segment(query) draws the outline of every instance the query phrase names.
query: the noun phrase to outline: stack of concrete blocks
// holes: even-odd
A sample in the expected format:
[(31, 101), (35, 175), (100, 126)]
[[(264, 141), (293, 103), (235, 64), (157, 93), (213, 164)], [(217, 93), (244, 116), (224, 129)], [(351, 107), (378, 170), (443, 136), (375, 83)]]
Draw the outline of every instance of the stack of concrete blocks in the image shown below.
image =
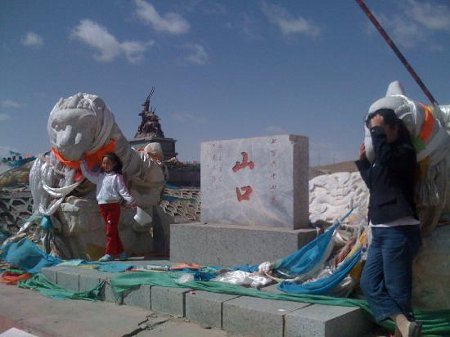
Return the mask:
[(194, 262), (204, 265), (214, 265), (227, 266), (241, 264), (255, 264), (265, 261), (272, 261), (292, 253), (315, 237), (316, 231), (309, 226), (308, 197), (308, 137), (292, 135), (280, 135), (276, 136), (205, 142), (201, 144), (201, 222), (195, 223), (171, 225), (170, 260), (176, 262)]
[[(222, 329), (243, 336), (274, 337), (336, 337), (365, 336), (372, 326), (368, 317), (360, 308), (352, 307), (330, 306), (281, 300), (274, 300), (244, 296), (215, 293), (184, 288), (174, 288), (151, 285), (141, 285), (119, 295), (112, 292), (110, 282), (113, 278), (118, 277), (121, 273), (108, 273), (86, 268), (61, 266), (43, 268), (42, 273), (51, 281), (68, 290), (76, 292), (90, 290), (104, 282), (104, 287), (100, 300), (131, 306), (179, 317), (185, 317), (192, 321), (199, 322), (202, 326)], [(163, 260), (155, 261), (135, 260), (130, 262), (136, 266), (149, 264), (165, 266), (171, 263)], [(273, 293), (279, 292), (274, 285), (261, 289), (261, 292)]]

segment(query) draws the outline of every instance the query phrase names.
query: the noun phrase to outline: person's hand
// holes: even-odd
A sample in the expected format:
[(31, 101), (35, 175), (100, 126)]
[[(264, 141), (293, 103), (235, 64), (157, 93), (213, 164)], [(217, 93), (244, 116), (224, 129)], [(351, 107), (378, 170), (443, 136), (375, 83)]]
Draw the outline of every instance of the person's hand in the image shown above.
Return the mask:
[(376, 115), (370, 120), (369, 127), (370, 128), (372, 128), (376, 126), (383, 126), (384, 124), (384, 118), (380, 115)]
[(137, 203), (135, 202), (131, 202), (133, 203), (126, 204), (126, 206), (124, 207), (131, 209), (135, 209), (133, 210), (137, 209)]
[(364, 160), (367, 159), (365, 146), (363, 142), (361, 145), (360, 143), (359, 152), (359, 156), (360, 160)]

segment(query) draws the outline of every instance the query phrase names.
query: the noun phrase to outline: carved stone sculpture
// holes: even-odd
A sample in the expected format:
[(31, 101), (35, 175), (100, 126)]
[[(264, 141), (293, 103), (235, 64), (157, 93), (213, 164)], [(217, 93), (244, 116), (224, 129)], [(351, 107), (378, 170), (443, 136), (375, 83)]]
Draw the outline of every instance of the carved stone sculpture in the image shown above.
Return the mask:
[[(34, 215), (39, 218), (43, 216), (50, 219), (52, 226), (45, 230), (44, 241), (47, 251), (64, 258), (89, 258), (94, 259), (102, 254), (105, 243), (104, 225), (99, 213), (95, 198), (95, 186), (85, 179), (79, 170), (80, 160), (85, 158), (88, 168), (95, 170), (106, 152), (114, 152), (122, 159), (124, 178), (137, 202), (138, 206), (151, 214), (152, 208), (159, 201), (151, 191), (151, 173), (155, 164), (148, 157), (133, 150), (115, 122), (112, 113), (101, 98), (95, 95), (79, 93), (73, 96), (60, 100), (51, 111), (48, 122), (48, 131), (51, 148), (49, 155), (39, 157), (35, 162), (30, 172), (30, 186), (34, 202)], [(143, 228), (133, 220), (134, 212), (123, 208), (119, 227), (122, 240), (126, 250), (132, 254), (143, 254), (152, 251), (151, 223)]]
[(143, 111), (139, 114), (142, 118), (140, 126), (138, 127), (138, 131), (134, 138), (164, 138), (164, 134), (162, 130), (161, 126), (159, 122), (159, 117), (155, 114), (155, 110), (150, 107), (150, 99), (154, 92), (154, 88), (153, 86), (146, 100), (142, 105), (144, 107)]

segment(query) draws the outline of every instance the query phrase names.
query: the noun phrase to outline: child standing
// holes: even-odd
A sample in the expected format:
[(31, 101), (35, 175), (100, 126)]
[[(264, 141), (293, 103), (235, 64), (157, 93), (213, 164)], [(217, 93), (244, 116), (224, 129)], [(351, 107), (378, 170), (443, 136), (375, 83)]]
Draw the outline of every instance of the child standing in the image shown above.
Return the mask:
[(119, 235), (118, 225), (121, 211), (120, 206), (121, 197), (125, 200), (128, 206), (135, 207), (136, 205), (135, 199), (130, 194), (124, 182), (122, 174), (122, 163), (120, 159), (116, 154), (111, 152), (104, 155), (101, 165), (101, 170), (99, 174), (92, 173), (87, 170), (83, 161), (81, 166), (81, 170), (84, 176), (90, 181), (96, 185), (96, 198), (99, 206), (100, 212), (104, 220), (106, 227), (106, 236), (107, 240), (106, 244), (105, 255), (98, 260), (104, 262), (110, 261), (117, 257), (121, 260), (125, 260), (129, 257), (124, 250)]

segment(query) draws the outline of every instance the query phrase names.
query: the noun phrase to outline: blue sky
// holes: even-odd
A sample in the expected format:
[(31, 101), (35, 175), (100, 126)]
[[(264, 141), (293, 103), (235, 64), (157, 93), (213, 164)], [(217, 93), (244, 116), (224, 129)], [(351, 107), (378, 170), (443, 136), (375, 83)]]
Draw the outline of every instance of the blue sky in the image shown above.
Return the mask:
[[(140, 122), (141, 105), (153, 85), (156, 89), (151, 103), (160, 117), (165, 136), (177, 139), (177, 151), (179, 160), (200, 160), (200, 142), (214, 140), (263, 136), (277, 134), (297, 134), (310, 137), (310, 165), (322, 164), (354, 159), (363, 136), (362, 119), (370, 104), (385, 94), (386, 87), (392, 80), (400, 80), (410, 98), (429, 103), (420, 89), (353, 0), (330, 1), (190, 0), (169, 1), (133, 0), (0, 0), (0, 153), (10, 150), (33, 154), (47, 151), (49, 147), (46, 126), (49, 113), (59, 98), (85, 92), (101, 96), (112, 110), (123, 133), (132, 139)], [(450, 2), (442, 0), (366, 0), (366, 4), (375, 14), (440, 104), (450, 104)]]

